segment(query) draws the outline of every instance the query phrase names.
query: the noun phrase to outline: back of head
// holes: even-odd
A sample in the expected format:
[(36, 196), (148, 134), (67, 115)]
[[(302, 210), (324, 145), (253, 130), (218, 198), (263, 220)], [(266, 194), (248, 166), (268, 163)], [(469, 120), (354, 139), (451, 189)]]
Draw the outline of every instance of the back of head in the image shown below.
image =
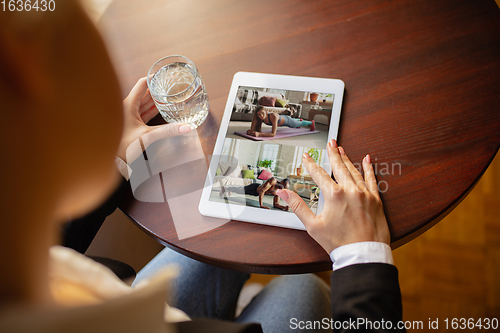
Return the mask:
[(22, 201), (28, 201), (35, 205), (39, 202), (52, 207), (58, 218), (81, 214), (102, 199), (108, 190), (100, 191), (101, 185), (114, 182), (112, 174), (112, 163), (122, 128), (121, 111), (121, 95), (117, 79), (101, 37), (76, 0), (56, 1), (55, 11), (0, 11), (0, 63), (0, 97), (2, 101), (2, 122), (0, 147), (3, 157), (10, 163), (3, 163), (0, 177), (4, 190), (0, 199), (3, 211)]

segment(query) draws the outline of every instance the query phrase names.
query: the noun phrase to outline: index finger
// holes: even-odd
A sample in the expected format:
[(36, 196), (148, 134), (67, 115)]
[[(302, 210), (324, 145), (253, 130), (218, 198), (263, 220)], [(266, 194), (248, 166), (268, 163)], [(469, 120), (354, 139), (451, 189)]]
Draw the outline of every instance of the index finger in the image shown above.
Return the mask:
[(338, 189), (338, 185), (334, 182), (329, 174), (312, 159), (308, 153), (304, 153), (302, 158), (304, 166), (305, 166), (309, 174), (312, 178), (318, 187), (325, 193), (330, 193), (334, 192)]
[(187, 133), (191, 131), (190, 126), (186, 124), (176, 123), (170, 123), (168, 124), (152, 126), (147, 126), (147, 132), (142, 135), (141, 137), (144, 147), (146, 148), (154, 142), (163, 139)]
[(367, 188), (375, 197), (380, 198), (377, 181), (375, 175), (373, 167), (371, 163), (371, 159), (370, 155), (366, 155), (364, 159), (363, 160), (363, 167), (365, 175), (365, 180)]
[(340, 155), (337, 143), (335, 139), (332, 139), (328, 144), (327, 150), (331, 167), (332, 167), (333, 174), (336, 180), (339, 184), (343, 184), (348, 186), (350, 185), (354, 185), (354, 181), (349, 170), (342, 159)]
[(144, 78), (140, 78), (131, 90), (129, 94), (126, 99), (130, 99), (135, 103), (140, 103), (140, 102), (145, 95), (147, 91), (148, 87), (146, 77), (142, 77)]

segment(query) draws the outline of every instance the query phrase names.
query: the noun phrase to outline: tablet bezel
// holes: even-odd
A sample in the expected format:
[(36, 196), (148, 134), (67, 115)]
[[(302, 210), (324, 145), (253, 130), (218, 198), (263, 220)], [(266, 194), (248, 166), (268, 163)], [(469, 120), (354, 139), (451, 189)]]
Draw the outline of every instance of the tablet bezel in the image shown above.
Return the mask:
[[(233, 78), (213, 154), (216, 158), (212, 158), (210, 164), (205, 184), (198, 208), (202, 215), (247, 222), (304, 230), (306, 229), (296, 215), (290, 212), (265, 209), (254, 207), (210, 201), (210, 194), (229, 125), (232, 112), (237, 92), (240, 86), (289, 90), (309, 92), (328, 93), (334, 94), (331, 119), (328, 132), (328, 141), (333, 138), (337, 139), (343, 97), (345, 85), (342, 80), (336, 79), (319, 78), (284, 75), (243, 72), (237, 72)], [(323, 210), (323, 196), (320, 191), (317, 214)], [(331, 168), (328, 162), (328, 158), (324, 156), (323, 167), (331, 175)]]

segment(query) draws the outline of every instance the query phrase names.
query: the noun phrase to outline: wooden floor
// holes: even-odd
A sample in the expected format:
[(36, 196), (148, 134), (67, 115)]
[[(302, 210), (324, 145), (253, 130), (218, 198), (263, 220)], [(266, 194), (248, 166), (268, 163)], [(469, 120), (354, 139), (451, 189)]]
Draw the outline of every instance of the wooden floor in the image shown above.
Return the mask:
[(427, 320), (431, 318), (443, 320), (447, 318), (474, 318), (497, 317), (500, 321), (500, 156), (498, 154), (478, 184), (462, 203), (443, 220), (420, 237), (394, 251), (395, 262), (400, 272), (400, 281), (403, 297), (405, 320)]

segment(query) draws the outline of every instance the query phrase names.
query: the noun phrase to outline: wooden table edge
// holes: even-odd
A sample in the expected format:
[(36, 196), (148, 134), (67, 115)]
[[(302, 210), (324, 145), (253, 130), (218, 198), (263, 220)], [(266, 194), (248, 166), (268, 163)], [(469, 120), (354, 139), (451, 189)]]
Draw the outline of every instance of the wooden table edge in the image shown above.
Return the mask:
[(476, 179), (463, 194), (448, 206), (444, 208), (441, 212), (436, 215), (431, 219), (425, 225), (410, 231), (405, 235), (391, 243), (391, 247), (393, 250), (409, 242), (422, 234), (434, 226), (443, 219), (461, 203), (475, 187), (478, 184), (496, 156), (500, 148), (500, 143), (499, 143), (494, 154), (492, 156), (479, 175)]

